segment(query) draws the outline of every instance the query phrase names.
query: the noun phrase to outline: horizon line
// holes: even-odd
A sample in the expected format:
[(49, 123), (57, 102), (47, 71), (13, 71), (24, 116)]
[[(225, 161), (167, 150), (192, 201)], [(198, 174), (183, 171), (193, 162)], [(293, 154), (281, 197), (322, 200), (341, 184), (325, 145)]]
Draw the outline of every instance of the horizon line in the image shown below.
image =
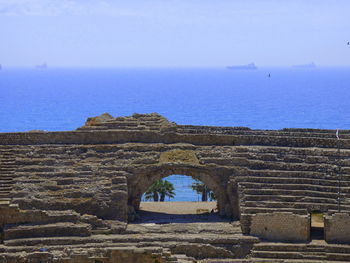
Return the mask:
[[(184, 66), (186, 65), (178, 66), (171, 66), (167, 65), (163, 66), (108, 66), (101, 66), (79, 65), (70, 65), (72, 66), (64, 65), (47, 65), (47, 68), (41, 69), (43, 68), (38, 68), (38, 65), (11, 65), (7, 66), (3, 64), (0, 64), (1, 67), (0, 70), (11, 69), (33, 69), (41, 71), (52, 69), (177, 69), (196, 68), (211, 69), (209, 68), (216, 69), (226, 69), (229, 65), (216, 65), (210, 66), (192, 65)], [(286, 68), (303, 69), (302, 67), (298, 68), (297, 66), (309, 65), (307, 64), (294, 64), (292, 65), (256, 65), (257, 69), (262, 68)], [(319, 65), (315, 64), (315, 68), (314, 66), (313, 69), (322, 68), (341, 68), (350, 67), (350, 65)], [(246, 64), (237, 64), (239, 66)], [(303, 68), (308, 70), (308, 67)]]

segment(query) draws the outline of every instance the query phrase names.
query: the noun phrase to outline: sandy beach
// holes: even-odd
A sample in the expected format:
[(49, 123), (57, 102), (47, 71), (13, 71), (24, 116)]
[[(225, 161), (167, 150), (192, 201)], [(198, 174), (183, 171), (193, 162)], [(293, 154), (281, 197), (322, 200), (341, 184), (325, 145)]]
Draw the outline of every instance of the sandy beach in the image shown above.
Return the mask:
[[(140, 210), (138, 212), (140, 218), (138, 222), (151, 223), (165, 224), (170, 223), (183, 223), (206, 222), (212, 222), (227, 221), (219, 216), (216, 209), (217, 202), (142, 202), (140, 206)], [(216, 211), (212, 214), (212, 210)]]
[(140, 210), (152, 212), (171, 214), (200, 214), (205, 212), (209, 212), (216, 209), (217, 202), (141, 202), (140, 209)]

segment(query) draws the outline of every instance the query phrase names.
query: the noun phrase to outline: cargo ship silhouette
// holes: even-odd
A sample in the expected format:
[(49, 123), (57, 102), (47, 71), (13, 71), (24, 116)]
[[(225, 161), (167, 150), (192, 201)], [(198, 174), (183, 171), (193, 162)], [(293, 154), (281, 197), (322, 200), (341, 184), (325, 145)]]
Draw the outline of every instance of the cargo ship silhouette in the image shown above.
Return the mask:
[(227, 66), (227, 69), (234, 70), (256, 70), (257, 68), (255, 64), (254, 63), (250, 63), (246, 65), (239, 65)]

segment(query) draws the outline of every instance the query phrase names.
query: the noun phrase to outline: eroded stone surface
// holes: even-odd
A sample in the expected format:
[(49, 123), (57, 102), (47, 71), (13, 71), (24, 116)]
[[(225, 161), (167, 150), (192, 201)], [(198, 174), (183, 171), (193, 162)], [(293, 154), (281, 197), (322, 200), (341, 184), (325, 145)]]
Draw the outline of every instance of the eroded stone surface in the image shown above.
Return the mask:
[[(66, 244), (82, 247), (89, 244), (126, 244), (131, 247), (137, 242), (154, 246), (157, 242), (176, 253), (183, 252), (199, 258), (207, 256), (237, 257), (247, 254), (258, 239), (229, 231), (220, 242), (219, 236), (224, 234), (222, 230), (204, 230), (195, 234), (196, 227), (189, 228), (182, 235), (180, 230), (165, 226), (159, 228), (158, 233), (140, 228), (126, 228), (127, 219), (137, 219), (141, 196), (154, 181), (172, 174), (184, 174), (203, 181), (217, 196), (219, 214), (226, 218), (240, 219), (240, 226), (244, 234), (250, 234), (251, 230), (260, 233), (258, 224), (254, 224), (255, 215), (263, 214), (272, 217), (280, 212), (303, 217), (314, 211), (320, 211), (331, 215), (339, 210), (346, 214), (350, 212), (350, 131), (341, 131), (340, 141), (335, 138), (335, 131), (312, 129), (254, 130), (243, 127), (217, 127), (178, 125), (155, 113), (151, 114), (135, 114), (131, 116), (114, 118), (108, 114), (88, 119), (87, 123), (76, 131), (62, 132), (0, 133), (0, 236), (6, 245), (2, 248), (5, 253), (16, 247), (27, 246), (27, 257), (37, 257), (36, 251), (41, 244), (54, 247), (59, 255)], [(82, 225), (85, 237), (71, 236)], [(63, 235), (55, 238), (42, 234), (45, 228), (51, 233)], [(274, 233), (282, 240), (287, 238), (281, 231)], [(336, 242), (339, 235), (332, 229), (332, 240)], [(173, 233), (168, 237), (161, 235), (165, 230)], [(227, 245), (215, 246), (222, 241)], [(268, 257), (272, 253), (259, 253)], [(33, 235), (28, 231), (30, 224)], [(75, 262), (69, 259), (61, 262)], [(40, 241), (34, 237), (40, 235)], [(275, 228), (283, 227), (282, 223)], [(42, 254), (45, 258), (51, 255)], [(340, 223), (346, 228), (350, 226)]]

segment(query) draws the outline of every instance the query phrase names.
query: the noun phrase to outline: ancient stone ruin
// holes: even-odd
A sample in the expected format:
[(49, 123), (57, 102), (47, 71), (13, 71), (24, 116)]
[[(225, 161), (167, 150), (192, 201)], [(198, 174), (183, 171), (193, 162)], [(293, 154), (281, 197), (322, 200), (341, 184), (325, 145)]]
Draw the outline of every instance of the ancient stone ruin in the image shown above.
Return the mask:
[[(295, 262), (350, 261), (350, 131), (341, 130), (337, 139), (335, 130), (307, 129), (254, 130), (244, 127), (220, 127), (181, 125), (171, 122), (159, 114), (153, 113), (114, 118), (108, 114), (88, 119), (85, 125), (74, 131), (56, 132), (37, 131), (14, 133), (0, 133), (0, 263), (25, 262), (93, 263), (132, 262)], [(169, 224), (136, 224), (132, 222), (138, 212), (142, 195), (154, 181), (174, 174), (183, 174), (200, 180), (216, 193), (219, 214), (228, 221), (220, 222)], [(311, 220), (313, 212), (321, 214), (324, 224), (321, 237), (315, 240)]]

